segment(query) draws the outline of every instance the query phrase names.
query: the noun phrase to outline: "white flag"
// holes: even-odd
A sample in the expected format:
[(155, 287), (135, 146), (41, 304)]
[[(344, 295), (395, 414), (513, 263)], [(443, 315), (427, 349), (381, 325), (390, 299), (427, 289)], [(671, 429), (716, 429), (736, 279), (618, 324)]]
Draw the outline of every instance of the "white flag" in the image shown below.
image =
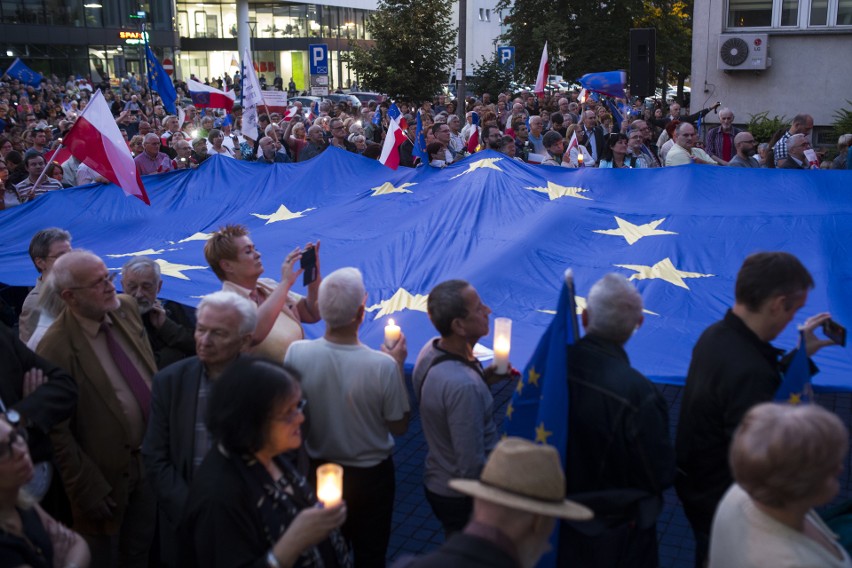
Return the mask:
[(258, 79), (248, 50), (245, 50), (243, 60), (245, 67), (243, 85), (243, 102), (245, 110), (246, 108), (263, 104), (263, 97)]

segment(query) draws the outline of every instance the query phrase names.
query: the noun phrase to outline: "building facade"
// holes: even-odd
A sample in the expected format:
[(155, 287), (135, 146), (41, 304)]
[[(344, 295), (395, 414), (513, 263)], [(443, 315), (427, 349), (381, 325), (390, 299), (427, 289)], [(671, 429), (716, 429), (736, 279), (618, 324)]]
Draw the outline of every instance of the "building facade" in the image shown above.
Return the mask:
[[(852, 0), (694, 0), (692, 70), (692, 113), (718, 100), (734, 111), (737, 123), (747, 122), (751, 116), (768, 110), (769, 116), (786, 116), (788, 120), (798, 113), (811, 113), (823, 139), (814, 142), (835, 144), (825, 127), (833, 124), (836, 110), (848, 108), (852, 95)], [(719, 121), (712, 113), (706, 122)]]

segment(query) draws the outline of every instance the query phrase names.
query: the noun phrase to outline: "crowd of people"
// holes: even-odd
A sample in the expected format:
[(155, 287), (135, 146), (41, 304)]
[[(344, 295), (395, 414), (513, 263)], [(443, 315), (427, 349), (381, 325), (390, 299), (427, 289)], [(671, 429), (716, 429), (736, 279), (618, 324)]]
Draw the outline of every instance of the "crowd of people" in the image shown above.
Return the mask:
[[(758, 144), (753, 134), (734, 126), (734, 111), (717, 105), (686, 116), (678, 102), (670, 102), (666, 112), (661, 103), (619, 100), (610, 106), (593, 97), (581, 101), (577, 91), (540, 98), (528, 92), (473, 96), (465, 101), (465, 121), (457, 117), (457, 102), (440, 95), (419, 105), (396, 102), (407, 123), (406, 139), (399, 148), (400, 165), (443, 167), (479, 150), (490, 149), (529, 163), (566, 167), (649, 168), (695, 163), (739, 167), (848, 169), (852, 133), (839, 137), (836, 158), (825, 161), (811, 146), (812, 116), (797, 113), (790, 127), (777, 131), (770, 140)], [(7, 77), (0, 85), (0, 185), (4, 190), (4, 207), (12, 207), (52, 190), (107, 180), (68, 153), (55, 152), (96, 89), (101, 89), (142, 175), (194, 168), (214, 154), (237, 159), (270, 163), (301, 162), (317, 156), (330, 145), (377, 160), (389, 128), (388, 102), (367, 104), (355, 109), (345, 102), (320, 101), (318, 108), (308, 109), (296, 100), (286, 113), (259, 111), (257, 132), (247, 133), (242, 130), (242, 108), (238, 103), (229, 111), (209, 108), (197, 109), (190, 103), (188, 87), (177, 81), (179, 114), (167, 114), (161, 99), (133, 77), (114, 89), (108, 81), (93, 87), (88, 81), (69, 77), (65, 83), (55, 77), (45, 80), (38, 90)], [(706, 129), (700, 124), (711, 110), (718, 112), (719, 126)], [(415, 151), (418, 114), (423, 126), (422, 152)], [(239, 91), (239, 76), (218, 83)], [(470, 143), (474, 131), (479, 138)]]
[[(122, 267), (118, 280), (98, 255), (73, 247), (69, 231), (51, 226), (34, 234), (28, 251), (39, 276), (21, 307), (17, 328), (0, 330), (0, 566), (125, 567), (169, 566), (378, 567), (386, 565), (395, 501), (394, 438), (407, 433), (412, 408), (418, 407), (427, 452), (423, 470), (424, 495), (448, 539), (440, 549), (419, 558), (398, 559), (398, 566), (533, 567), (546, 551), (553, 528), (559, 522), (558, 564), (598, 567), (655, 567), (659, 562), (656, 528), (665, 490), (674, 485), (696, 537), (696, 566), (825, 566), (852, 567), (850, 558), (813, 510), (838, 495), (837, 478), (848, 451), (848, 433), (838, 418), (824, 409), (771, 403), (790, 360), (771, 345), (805, 304), (814, 280), (799, 260), (786, 252), (764, 252), (746, 257), (736, 278), (734, 305), (701, 335), (692, 352), (675, 439), (670, 436), (667, 405), (656, 387), (631, 364), (624, 346), (643, 325), (643, 299), (634, 285), (618, 274), (607, 274), (591, 287), (581, 318), (586, 334), (569, 348), (566, 466), (555, 449), (513, 438), (501, 440), (490, 386), (520, 380), (517, 369), (481, 364), (473, 349), (490, 331), (490, 308), (471, 283), (454, 278), (440, 283), (429, 292), (426, 309), (436, 335), (419, 349), (409, 381), (404, 365), (409, 348), (404, 334), (374, 349), (359, 340), (369, 293), (357, 267), (337, 267), (325, 275), (319, 241), (292, 248), (271, 279), (246, 227), (226, 224), (206, 240), (203, 256), (223, 287), (201, 299), (196, 310), (159, 299), (164, 286), (157, 261), (135, 256)], [(567, 97), (546, 101), (482, 97), (468, 111), (480, 113), (481, 147), (559, 167), (648, 168), (692, 162), (758, 168), (750, 133), (736, 131), (730, 109), (718, 109), (722, 125), (709, 131), (701, 150), (693, 123), (712, 109), (684, 117), (675, 103), (669, 116), (654, 116), (641, 105), (615, 129), (612, 115)], [(111, 103), (146, 175), (195, 166), (212, 154), (275, 163), (311, 159), (331, 144), (352, 152), (374, 153), (385, 133), (386, 106), (364, 107), (359, 118), (326, 102), (312, 121), (298, 105), (289, 120), (262, 115), (256, 146), (240, 136), (241, 109), (219, 117), (187, 107), (184, 125), (156, 104), (149, 111), (143, 86)], [(21, 161), (27, 175), (5, 193), (10, 206), (57, 187), (39, 182), (65, 97), (74, 99), (57, 128), (70, 128), (70, 117), (85, 107), (87, 84), (69, 80), (62, 89), (52, 82), (24, 96), (13, 87), (0, 92), (26, 108), (22, 130), (16, 113), (0, 102), (0, 116), (12, 137), (0, 140), (0, 151)], [(402, 113), (420, 112), (432, 168), (464, 156), (473, 121), (462, 127), (451, 102), (439, 98), (416, 109), (399, 102)], [(808, 167), (807, 138), (814, 121), (801, 114), (761, 159), (784, 168)], [(834, 342), (815, 333), (831, 314), (807, 317), (802, 348), (811, 357)], [(322, 492), (316, 470), (329, 462), (343, 469), (341, 494), (335, 499)], [(63, 176), (98, 178), (71, 158), (58, 167)], [(301, 260), (313, 259), (303, 295), (294, 292)], [(305, 340), (305, 324), (325, 326), (319, 339)], [(669, 141), (654, 140), (654, 128), (667, 128)], [(22, 155), (14, 144), (32, 143)]]

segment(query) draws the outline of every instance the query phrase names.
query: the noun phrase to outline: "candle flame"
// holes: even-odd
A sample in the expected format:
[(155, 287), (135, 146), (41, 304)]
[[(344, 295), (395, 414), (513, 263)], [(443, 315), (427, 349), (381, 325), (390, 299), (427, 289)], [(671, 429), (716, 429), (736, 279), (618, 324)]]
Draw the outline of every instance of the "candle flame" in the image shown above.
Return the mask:
[(388, 325), (392, 326), (396, 324), (395, 323), (394, 318), (393, 320), (392, 318), (388, 320)]

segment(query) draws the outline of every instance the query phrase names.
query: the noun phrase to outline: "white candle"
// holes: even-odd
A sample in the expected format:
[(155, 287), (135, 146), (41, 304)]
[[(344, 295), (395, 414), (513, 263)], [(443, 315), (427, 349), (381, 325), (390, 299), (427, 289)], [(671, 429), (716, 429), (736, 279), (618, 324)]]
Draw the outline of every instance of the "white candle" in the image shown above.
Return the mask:
[(511, 342), (511, 331), (512, 321), (508, 318), (495, 318), (494, 323), (494, 341), (493, 345), (494, 357), (494, 362), (498, 374), (504, 374), (508, 371), (509, 357)]
[(401, 331), (399, 326), (395, 324), (394, 319), (389, 319), (384, 331), (384, 337), (385, 345), (389, 348), (393, 348), (400, 337)]
[(580, 149), (578, 147), (578, 154), (577, 159), (578, 163), (578, 167), (584, 167), (584, 155)]
[(330, 463), (317, 467), (317, 499), (326, 507), (333, 507), (342, 501), (342, 491), (343, 469), (341, 465)]

